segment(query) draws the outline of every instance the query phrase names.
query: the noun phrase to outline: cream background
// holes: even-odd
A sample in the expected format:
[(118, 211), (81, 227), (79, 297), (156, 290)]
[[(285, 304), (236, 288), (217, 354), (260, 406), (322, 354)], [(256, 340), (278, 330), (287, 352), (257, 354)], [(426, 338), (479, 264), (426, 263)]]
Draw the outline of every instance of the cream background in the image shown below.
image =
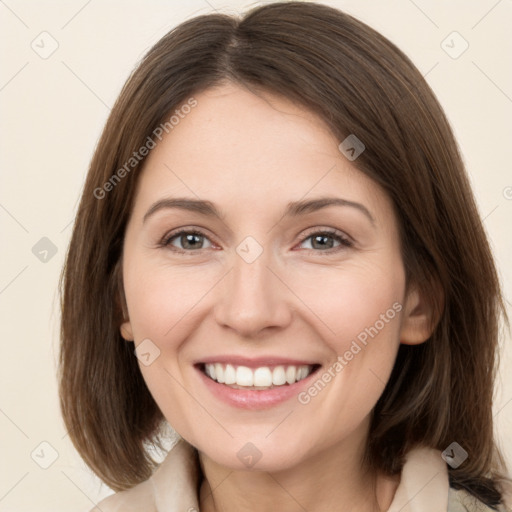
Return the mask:
[[(110, 109), (130, 71), (148, 48), (176, 24), (197, 14), (218, 10), (230, 14), (256, 3), (232, 0), (154, 1), (26, 1), (7, 0), (0, 2), (0, 40), (3, 61), (0, 69), (1, 147), (0, 223), (2, 236), (2, 263), (0, 267), (0, 300), (2, 344), (0, 402), (0, 512), (88, 510), (110, 491), (85, 467), (69, 440), (60, 417), (55, 376), (59, 323), (57, 283), (71, 231), (71, 224), (90, 158)], [(460, 145), (496, 256), (506, 298), (510, 297), (512, 249), (510, 226), (512, 210), (511, 135), (512, 99), (511, 40), (512, 0), (432, 1), (421, 0), (365, 1), (337, 1), (323, 2), (344, 9), (384, 34), (401, 48), (421, 70), (444, 106)], [(512, 464), (512, 348), (507, 335), (495, 408), (496, 428), (508, 462)], [(467, 51), (454, 60), (439, 45), (453, 31), (459, 32), (470, 45)], [(32, 50), (31, 41), (41, 45), (40, 32), (48, 31), (60, 47), (46, 60)], [(33, 255), (31, 248), (43, 237), (48, 237), (58, 250), (45, 264)], [(34, 462), (30, 453), (40, 462), (50, 462), (52, 449), (39, 443), (48, 442), (59, 456), (46, 471)]]

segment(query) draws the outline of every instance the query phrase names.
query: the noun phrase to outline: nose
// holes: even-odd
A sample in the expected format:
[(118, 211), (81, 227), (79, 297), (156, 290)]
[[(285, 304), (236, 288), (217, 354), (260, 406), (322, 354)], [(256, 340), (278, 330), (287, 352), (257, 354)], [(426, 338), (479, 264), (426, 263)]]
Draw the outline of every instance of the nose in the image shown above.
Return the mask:
[(290, 302), (294, 296), (283, 279), (273, 267), (270, 252), (265, 250), (255, 261), (249, 263), (235, 253), (233, 260), (233, 266), (222, 281), (219, 291), (218, 300), (215, 307), (215, 317), (218, 324), (225, 328), (229, 328), (237, 332), (240, 337), (249, 338), (257, 337), (263, 330), (273, 328), (273, 330), (286, 327), (291, 321), (293, 311)]

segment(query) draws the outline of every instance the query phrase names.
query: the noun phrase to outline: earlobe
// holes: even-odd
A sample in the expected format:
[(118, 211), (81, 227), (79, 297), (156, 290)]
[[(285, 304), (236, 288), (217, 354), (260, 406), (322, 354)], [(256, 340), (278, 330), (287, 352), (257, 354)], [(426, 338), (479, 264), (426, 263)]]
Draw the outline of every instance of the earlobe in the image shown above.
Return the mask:
[(403, 310), (403, 316), (400, 337), (401, 343), (409, 345), (421, 344), (430, 338), (438, 321), (438, 313), (435, 309), (433, 301), (427, 299), (424, 294), (418, 288), (414, 286), (407, 293)]
[(126, 321), (122, 323), (120, 327), (120, 331), (121, 335), (125, 341), (134, 341), (133, 333), (130, 321)]
[(115, 303), (117, 311), (117, 318), (122, 318), (122, 321), (120, 325), (120, 334), (125, 341), (134, 341), (133, 333), (127, 309), (122, 276), (122, 272), (121, 259), (116, 264), (114, 271), (114, 277), (117, 283), (118, 291), (115, 298)]

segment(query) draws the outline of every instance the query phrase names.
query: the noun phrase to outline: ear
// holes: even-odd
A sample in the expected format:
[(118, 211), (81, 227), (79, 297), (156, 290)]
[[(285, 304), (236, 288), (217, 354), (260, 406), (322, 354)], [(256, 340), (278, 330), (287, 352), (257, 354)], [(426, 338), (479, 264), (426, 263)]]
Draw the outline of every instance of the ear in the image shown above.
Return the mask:
[(120, 325), (120, 334), (125, 341), (134, 341), (133, 331), (129, 317), (125, 296), (122, 278), (122, 267), (119, 260), (116, 264), (114, 271), (114, 277), (116, 284), (117, 292), (115, 296), (115, 305), (118, 319), (122, 319)]
[(134, 341), (133, 331), (130, 320), (124, 293), (124, 288), (121, 286), (117, 295), (117, 301), (118, 307), (120, 311), (122, 320), (120, 326), (120, 332), (122, 337), (127, 341)]
[(120, 327), (120, 331), (121, 335), (125, 341), (134, 341), (134, 338), (132, 329), (131, 324), (129, 320), (128, 320), (124, 322), (123, 322)]
[(404, 309), (400, 334), (401, 343), (408, 345), (414, 345), (423, 343), (429, 339), (438, 323), (442, 309), (443, 295), (439, 286), (435, 286), (435, 293), (428, 297), (426, 292), (414, 284), (409, 287), (406, 296), (404, 303)]

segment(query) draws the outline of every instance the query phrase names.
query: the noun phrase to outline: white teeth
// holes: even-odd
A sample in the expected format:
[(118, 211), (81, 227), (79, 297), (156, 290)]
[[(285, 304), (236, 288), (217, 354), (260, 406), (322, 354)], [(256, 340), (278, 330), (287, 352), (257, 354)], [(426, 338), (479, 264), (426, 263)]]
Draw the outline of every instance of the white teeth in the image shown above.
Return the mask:
[(221, 363), (216, 363), (210, 370), (211, 373), (213, 373), (212, 377), (220, 383), (224, 383), (224, 370), (223, 365), (219, 364)]
[(266, 366), (253, 369), (245, 366), (234, 366), (230, 364), (225, 365), (221, 363), (215, 363), (211, 364), (205, 364), (205, 372), (209, 377), (218, 382), (234, 387), (242, 386), (262, 389), (288, 384), (292, 384), (305, 378), (311, 373), (313, 366), (309, 365), (295, 366), (277, 366), (272, 369)]
[[(228, 364), (226, 367), (224, 374), (224, 383), (229, 385), (234, 384), (235, 384), (237, 379), (236, 377), (236, 373), (235, 369), (232, 365)], [(209, 375), (214, 379), (215, 379), (215, 375)]]
[(286, 370), (286, 380), (288, 384), (292, 384), (296, 381), (297, 371), (295, 367), (293, 366), (289, 366)]
[(283, 366), (278, 366), (273, 370), (272, 377), (272, 383), (275, 385), (282, 385), (286, 383), (286, 377), (285, 370)]
[(256, 386), (268, 387), (272, 385), (272, 374), (271, 370), (267, 367), (259, 367), (254, 372), (254, 381), (253, 385)]
[(296, 375), (297, 380), (300, 380), (304, 378), (307, 374), (307, 368), (301, 367), (300, 367), (297, 372), (297, 377)]
[(250, 368), (242, 366), (238, 366), (236, 370), (236, 384), (242, 386), (253, 386), (254, 378), (252, 370)]

